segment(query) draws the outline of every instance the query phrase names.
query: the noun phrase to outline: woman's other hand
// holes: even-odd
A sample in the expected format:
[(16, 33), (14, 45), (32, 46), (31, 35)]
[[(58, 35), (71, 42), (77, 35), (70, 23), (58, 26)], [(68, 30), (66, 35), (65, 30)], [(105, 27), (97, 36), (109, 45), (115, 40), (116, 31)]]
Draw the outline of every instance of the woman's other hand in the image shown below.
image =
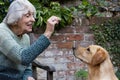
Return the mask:
[(35, 80), (33, 77), (29, 76), (27, 80)]
[(50, 37), (54, 31), (55, 25), (58, 24), (61, 19), (60, 18), (55, 16), (51, 16), (47, 21), (47, 24), (46, 29), (44, 34), (47, 38), (51, 38)]

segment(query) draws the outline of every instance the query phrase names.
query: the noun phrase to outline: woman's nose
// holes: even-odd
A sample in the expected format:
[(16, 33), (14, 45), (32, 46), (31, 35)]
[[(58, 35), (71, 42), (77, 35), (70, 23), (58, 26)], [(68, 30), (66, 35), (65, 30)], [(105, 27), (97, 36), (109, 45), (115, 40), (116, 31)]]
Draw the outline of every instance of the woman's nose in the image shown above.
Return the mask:
[(35, 20), (34, 16), (31, 16), (31, 21), (35, 22)]

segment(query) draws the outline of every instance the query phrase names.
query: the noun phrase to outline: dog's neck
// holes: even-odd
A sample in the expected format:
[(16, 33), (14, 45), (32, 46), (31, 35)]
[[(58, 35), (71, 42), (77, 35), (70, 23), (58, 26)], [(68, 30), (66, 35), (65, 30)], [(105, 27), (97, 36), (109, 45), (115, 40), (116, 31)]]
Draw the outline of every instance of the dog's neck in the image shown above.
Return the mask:
[(113, 66), (109, 58), (108, 57), (105, 61), (98, 65), (92, 66), (93, 65), (88, 65), (88, 70), (89, 74), (88, 77), (89, 75), (89, 80), (118, 80), (115, 75), (114, 72)]

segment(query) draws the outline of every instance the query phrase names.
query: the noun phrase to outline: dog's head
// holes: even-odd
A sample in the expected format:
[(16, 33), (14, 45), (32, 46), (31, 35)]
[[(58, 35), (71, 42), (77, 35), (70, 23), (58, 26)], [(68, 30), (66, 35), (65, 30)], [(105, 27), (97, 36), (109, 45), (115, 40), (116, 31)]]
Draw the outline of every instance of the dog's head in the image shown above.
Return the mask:
[(87, 47), (82, 47), (80, 46), (74, 49), (74, 55), (79, 59), (86, 63), (94, 66), (99, 64), (103, 62), (107, 57), (107, 53), (108, 54), (106, 50), (100, 46), (96, 45), (91, 45)]

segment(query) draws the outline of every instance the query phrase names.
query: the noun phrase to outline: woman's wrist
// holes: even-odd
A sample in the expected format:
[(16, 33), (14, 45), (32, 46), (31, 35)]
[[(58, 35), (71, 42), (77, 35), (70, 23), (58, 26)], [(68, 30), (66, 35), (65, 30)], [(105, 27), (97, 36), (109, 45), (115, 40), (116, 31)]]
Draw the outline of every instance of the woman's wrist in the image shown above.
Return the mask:
[(50, 38), (52, 33), (50, 32), (45, 32), (43, 35), (47, 37), (49, 39)]

